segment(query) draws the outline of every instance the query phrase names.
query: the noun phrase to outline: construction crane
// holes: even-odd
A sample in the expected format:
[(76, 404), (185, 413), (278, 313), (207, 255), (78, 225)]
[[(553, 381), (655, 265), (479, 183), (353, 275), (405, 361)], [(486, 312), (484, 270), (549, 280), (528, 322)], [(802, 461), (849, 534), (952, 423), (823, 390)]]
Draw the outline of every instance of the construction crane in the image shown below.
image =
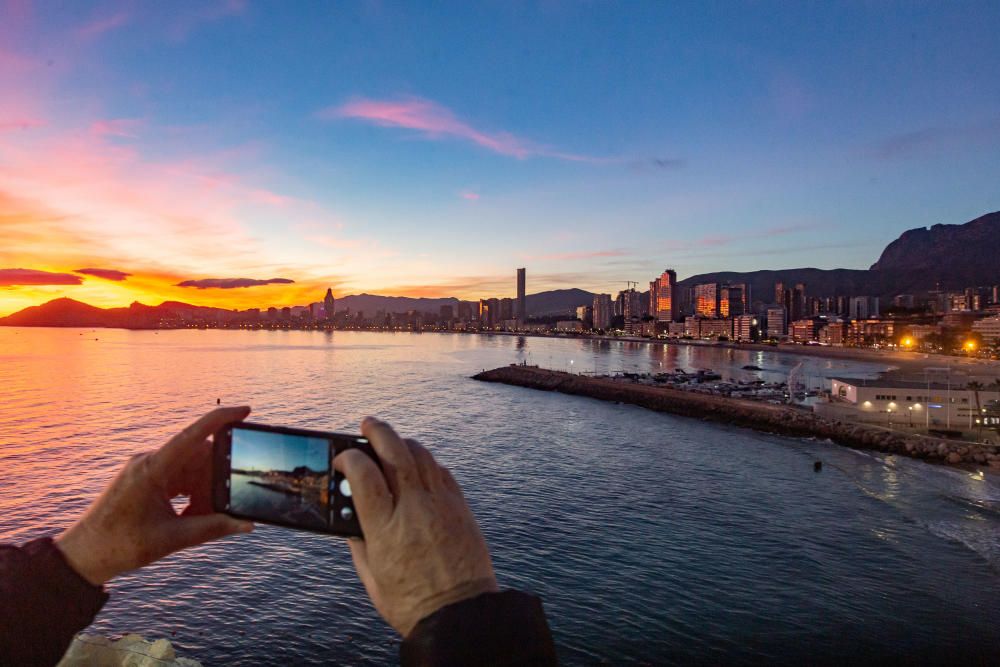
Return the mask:
[(625, 281), (627, 286), (626, 292), (627, 290), (636, 288), (638, 286), (638, 282), (634, 281)]

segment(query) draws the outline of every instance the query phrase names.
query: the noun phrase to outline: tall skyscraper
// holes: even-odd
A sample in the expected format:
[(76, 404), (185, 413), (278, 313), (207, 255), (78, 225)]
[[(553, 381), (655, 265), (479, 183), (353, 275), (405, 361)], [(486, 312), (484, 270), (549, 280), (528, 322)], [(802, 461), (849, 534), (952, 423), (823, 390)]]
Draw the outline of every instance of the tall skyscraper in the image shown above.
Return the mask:
[(623, 309), (624, 329), (626, 333), (633, 333), (636, 329), (637, 325), (641, 322), (642, 312), (642, 300), (639, 293), (634, 288), (630, 288), (622, 292), (623, 302)]
[(517, 297), (516, 312), (515, 317), (520, 324), (527, 322), (526, 303), (526, 295), (525, 291), (526, 285), (526, 268), (517, 268)]
[(333, 319), (335, 312), (335, 299), (332, 293), (332, 289), (329, 287), (324, 298), (324, 312), (326, 319)]
[(655, 309), (651, 312), (659, 322), (671, 322), (677, 320), (679, 301), (677, 291), (676, 271), (667, 268), (656, 281), (656, 294)]
[(593, 299), (592, 315), (593, 323), (593, 328), (599, 330), (604, 330), (610, 327), (612, 315), (612, 302), (610, 294), (596, 294)]
[(701, 316), (711, 318), (718, 317), (719, 311), (719, 287), (718, 283), (703, 283), (695, 286), (695, 313)]

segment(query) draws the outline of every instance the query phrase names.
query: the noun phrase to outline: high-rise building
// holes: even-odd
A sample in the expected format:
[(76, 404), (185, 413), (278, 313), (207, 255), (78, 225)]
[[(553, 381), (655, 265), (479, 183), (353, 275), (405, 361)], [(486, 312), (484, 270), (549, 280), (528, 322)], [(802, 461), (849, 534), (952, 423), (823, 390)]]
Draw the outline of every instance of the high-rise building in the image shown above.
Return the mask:
[(650, 301), (652, 307), (650, 313), (660, 322), (671, 322), (677, 318), (679, 302), (677, 291), (676, 271), (667, 268), (651, 285), (651, 299), (655, 287), (655, 302)]
[(719, 316), (719, 287), (718, 283), (703, 283), (695, 286), (695, 313), (703, 317), (714, 318)]
[(444, 323), (450, 322), (453, 318), (453, 307), (450, 305), (442, 305), (440, 308), (440, 320)]
[(460, 301), (458, 304), (458, 319), (467, 322), (473, 319), (472, 315), (474, 303), (467, 301)]
[(517, 268), (517, 300), (515, 317), (518, 321), (521, 325), (527, 321), (526, 302), (526, 268)]
[(630, 288), (622, 292), (623, 298), (623, 311), (624, 329), (626, 333), (633, 333), (641, 322), (642, 310), (641, 296), (634, 288)]
[(744, 299), (744, 294), (745, 286), (742, 284), (722, 284), (719, 290), (719, 316), (723, 318), (737, 316), (749, 312)]
[(499, 298), (491, 298), (487, 300), (489, 317), (488, 322), (489, 327), (494, 328), (499, 328), (501, 324), (501, 302)]
[(332, 289), (329, 287), (324, 298), (324, 314), (327, 319), (333, 319), (335, 312), (335, 299), (332, 293)]
[[(751, 312), (750, 286), (748, 282), (735, 284), (724, 285), (725, 294), (720, 295), (720, 311), (723, 317), (747, 314)], [(722, 302), (724, 298), (726, 302), (726, 311), (723, 311)]]
[(659, 278), (650, 281), (648, 295), (649, 299), (648, 312), (655, 317), (657, 316), (658, 308), (658, 292)]
[(596, 330), (604, 330), (610, 327), (612, 315), (612, 303), (610, 294), (596, 294), (593, 299), (592, 313), (593, 321), (593, 328)]
[(491, 324), (491, 315), (488, 300), (480, 298), (478, 310), (478, 318), (481, 327), (489, 327)]
[(767, 334), (769, 338), (781, 338), (787, 334), (787, 314), (783, 305), (767, 308)]
[(514, 300), (510, 298), (504, 298), (500, 300), (499, 316), (497, 323), (498, 325), (505, 321), (513, 319), (514, 315)]
[(791, 309), (789, 317), (794, 321), (802, 319), (808, 316), (808, 309), (806, 291), (806, 287), (804, 283), (797, 283), (793, 289), (791, 297)]

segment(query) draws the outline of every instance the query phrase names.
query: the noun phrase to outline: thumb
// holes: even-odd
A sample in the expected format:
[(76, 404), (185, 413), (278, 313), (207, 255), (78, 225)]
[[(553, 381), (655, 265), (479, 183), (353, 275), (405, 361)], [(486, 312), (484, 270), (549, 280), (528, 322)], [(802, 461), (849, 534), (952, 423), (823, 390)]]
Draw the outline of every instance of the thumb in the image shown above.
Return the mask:
[(221, 513), (211, 514), (179, 518), (173, 531), (174, 540), (176, 544), (175, 549), (179, 549), (194, 546), (232, 534), (252, 532), (254, 526), (252, 522), (239, 520)]

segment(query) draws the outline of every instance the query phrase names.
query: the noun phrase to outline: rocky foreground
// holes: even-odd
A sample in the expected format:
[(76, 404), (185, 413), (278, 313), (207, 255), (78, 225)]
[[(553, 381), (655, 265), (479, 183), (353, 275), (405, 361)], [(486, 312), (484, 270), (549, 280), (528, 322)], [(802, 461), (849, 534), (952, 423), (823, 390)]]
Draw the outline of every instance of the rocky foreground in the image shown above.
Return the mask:
[(825, 438), (849, 447), (879, 451), (948, 464), (979, 464), (1000, 470), (1000, 447), (900, 433), (871, 425), (837, 421), (821, 417), (801, 408), (695, 393), (664, 387), (655, 387), (603, 378), (588, 377), (530, 366), (512, 365), (482, 372), (472, 377), (477, 380), (551, 391), (631, 404), (657, 411), (734, 425), (788, 436)]

